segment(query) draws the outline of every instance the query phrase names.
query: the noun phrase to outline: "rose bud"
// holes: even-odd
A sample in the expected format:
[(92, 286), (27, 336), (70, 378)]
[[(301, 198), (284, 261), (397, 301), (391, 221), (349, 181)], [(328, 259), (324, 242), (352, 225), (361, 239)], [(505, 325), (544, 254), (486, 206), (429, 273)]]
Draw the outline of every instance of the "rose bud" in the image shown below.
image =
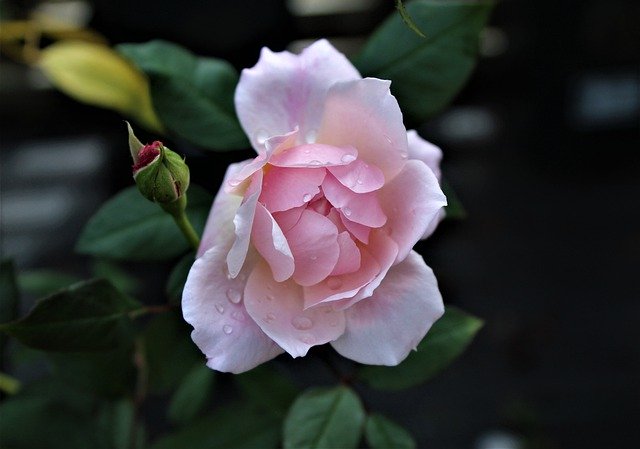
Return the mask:
[(129, 133), (129, 145), (134, 163), (132, 167), (133, 176), (140, 191), (144, 197), (151, 201), (161, 204), (173, 203), (182, 197), (188, 188), (190, 179), (189, 168), (181, 157), (176, 153), (167, 148), (159, 140), (145, 146), (136, 138), (129, 124), (127, 124)]

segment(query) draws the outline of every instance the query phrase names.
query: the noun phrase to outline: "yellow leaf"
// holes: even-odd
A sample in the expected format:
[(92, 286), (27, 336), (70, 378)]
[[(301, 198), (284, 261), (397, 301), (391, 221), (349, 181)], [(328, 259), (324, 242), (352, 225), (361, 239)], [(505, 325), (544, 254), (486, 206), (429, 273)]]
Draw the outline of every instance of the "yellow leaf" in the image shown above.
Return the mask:
[(61, 91), (81, 102), (117, 111), (134, 119), (152, 131), (161, 132), (162, 127), (152, 107), (148, 81), (144, 74), (108, 46), (90, 42), (68, 40), (57, 42), (42, 50), (38, 64), (50, 81)]

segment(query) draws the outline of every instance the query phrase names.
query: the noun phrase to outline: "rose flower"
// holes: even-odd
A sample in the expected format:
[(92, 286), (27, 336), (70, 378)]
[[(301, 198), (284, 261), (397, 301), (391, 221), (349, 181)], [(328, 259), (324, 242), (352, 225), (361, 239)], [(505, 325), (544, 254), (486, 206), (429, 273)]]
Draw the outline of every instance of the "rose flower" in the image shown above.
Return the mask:
[(306, 48), (300, 55), (264, 49), (256, 66), (243, 71), (234, 97), (238, 116), (258, 157), (230, 166), (211, 210), (199, 250), (184, 289), (182, 303), (184, 318), (194, 327), (192, 338), (207, 358), (207, 365), (215, 370), (238, 373), (251, 369), (285, 351), (294, 357), (304, 356), (312, 346), (329, 343), (343, 356), (365, 364), (396, 365), (418, 344), (444, 310), (435, 276), (412, 246), (433, 231), (447, 202), (438, 184), (440, 150), (404, 127), (401, 111), (389, 89), (390, 81), (361, 77), (351, 63), (323, 39)]

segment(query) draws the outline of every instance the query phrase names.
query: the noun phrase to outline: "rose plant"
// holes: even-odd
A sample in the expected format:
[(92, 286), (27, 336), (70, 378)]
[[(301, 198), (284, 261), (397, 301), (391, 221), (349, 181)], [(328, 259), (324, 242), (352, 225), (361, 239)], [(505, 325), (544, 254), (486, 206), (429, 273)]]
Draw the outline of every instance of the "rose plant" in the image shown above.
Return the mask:
[(220, 371), (243, 372), (286, 351), (293, 357), (304, 356), (310, 347), (330, 342), (341, 355), (365, 364), (395, 365), (402, 361), (444, 311), (436, 280), (430, 268), (411, 247), (433, 230), (446, 200), (438, 184), (440, 149), (420, 138), (415, 131), (406, 132), (398, 103), (389, 91), (390, 81), (362, 77), (350, 62), (323, 39), (296, 55), (264, 49), (256, 66), (243, 71), (235, 93), (236, 108), (241, 123), (258, 155), (254, 159), (231, 165), (212, 207), (195, 262), (185, 285), (182, 303), (184, 318), (195, 328), (191, 336), (206, 356), (208, 366)]

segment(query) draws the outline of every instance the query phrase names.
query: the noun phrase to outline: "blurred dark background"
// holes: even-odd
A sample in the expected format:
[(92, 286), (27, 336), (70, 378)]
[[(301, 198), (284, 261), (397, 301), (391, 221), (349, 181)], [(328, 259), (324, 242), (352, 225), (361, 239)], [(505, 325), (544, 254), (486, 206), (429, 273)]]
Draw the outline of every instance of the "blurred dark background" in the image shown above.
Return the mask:
[[(486, 325), (464, 356), (426, 386), (399, 393), (366, 392), (373, 408), (392, 415), (415, 435), (421, 447), (444, 449), (592, 448), (635, 447), (640, 443), (640, 223), (640, 3), (636, 0), (595, 0), (543, 2), (504, 0), (496, 7), (489, 28), (483, 33), (480, 59), (475, 75), (447, 111), (425, 124), (419, 131), (444, 150), (443, 172), (466, 208), (466, 220), (443, 222), (434, 236), (416, 247), (437, 274), (446, 301), (483, 318)], [(40, 74), (3, 56), (0, 67), (0, 105), (2, 257), (14, 257), (20, 270), (51, 267), (86, 276), (88, 260), (70, 252), (86, 219), (110, 196), (131, 183), (122, 118), (114, 113), (83, 105), (54, 90)], [(239, 68), (255, 65), (261, 46), (284, 50), (292, 41), (297, 49), (305, 40), (326, 37), (344, 51), (353, 55), (370, 31), (394, 9), (392, 0), (337, 0), (149, 1), (116, 2), (104, 0), (47, 3), (24, 0), (1, 0), (2, 20), (22, 18), (35, 9), (63, 14), (100, 32), (113, 44), (162, 38), (184, 45), (199, 54), (226, 58)], [(206, 153), (180, 142), (172, 142), (173, 148), (187, 155), (195, 182), (215, 192), (228, 163), (248, 158), (252, 152)], [(149, 279), (158, 276), (157, 267), (139, 264), (128, 267)], [(150, 298), (163, 289), (146, 289)]]

